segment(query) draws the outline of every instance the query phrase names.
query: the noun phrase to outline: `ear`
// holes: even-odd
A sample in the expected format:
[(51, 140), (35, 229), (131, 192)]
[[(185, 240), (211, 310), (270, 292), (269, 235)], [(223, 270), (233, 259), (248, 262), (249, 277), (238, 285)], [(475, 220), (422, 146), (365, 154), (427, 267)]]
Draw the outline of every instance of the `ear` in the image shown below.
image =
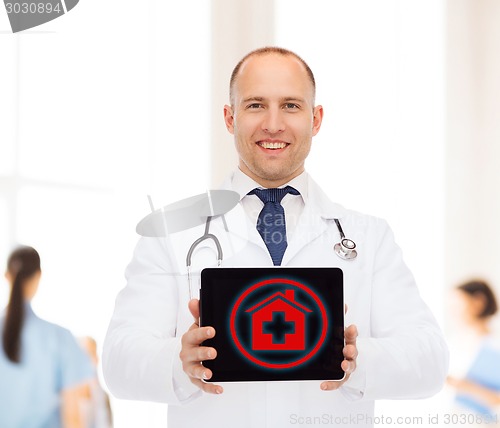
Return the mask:
[(232, 134), (234, 134), (234, 116), (232, 107), (228, 105), (224, 105), (224, 119), (227, 130)]
[(313, 136), (315, 136), (319, 131), (322, 123), (323, 115), (323, 106), (319, 105), (313, 108)]
[(486, 297), (482, 294), (478, 293), (474, 295), (473, 296), (473, 300), (472, 298), (474, 308), (476, 312), (475, 316), (479, 317), (483, 312), (486, 307), (487, 303)]

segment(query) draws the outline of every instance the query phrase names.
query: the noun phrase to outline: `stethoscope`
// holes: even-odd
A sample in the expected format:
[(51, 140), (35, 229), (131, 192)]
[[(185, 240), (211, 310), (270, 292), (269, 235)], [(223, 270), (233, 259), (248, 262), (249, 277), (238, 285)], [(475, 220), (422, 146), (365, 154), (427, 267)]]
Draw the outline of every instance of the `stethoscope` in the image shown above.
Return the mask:
[(357, 256), (356, 245), (354, 241), (350, 239), (346, 238), (341, 226), (339, 219), (334, 219), (339, 232), (341, 238), (341, 242), (334, 244), (334, 251), (341, 259), (346, 260), (354, 260)]
[[(192, 262), (192, 255), (197, 246), (202, 242), (206, 240), (212, 240), (216, 246), (217, 252), (217, 266), (221, 266), (223, 259), (223, 254), (222, 247), (218, 238), (209, 232), (210, 224), (212, 217), (208, 217), (205, 226), (205, 230), (204, 234), (193, 242), (188, 251), (186, 258), (186, 265), (189, 276)], [(342, 260), (354, 260), (357, 256), (356, 245), (354, 241), (351, 239), (346, 238), (340, 223), (339, 219), (334, 219), (341, 238), (341, 242), (334, 244), (334, 251)], [(227, 226), (224, 220), (224, 215), (222, 218), (227, 232)]]
[[(210, 233), (210, 224), (213, 217), (209, 216), (206, 221), (204, 234), (193, 242), (187, 253), (186, 260), (186, 264), (190, 294), (190, 298), (192, 298), (192, 281), (191, 268), (193, 252), (200, 243), (206, 240), (212, 240), (216, 246), (217, 252), (217, 266), (220, 267), (222, 265), (223, 257), (222, 247), (219, 240), (216, 235)], [(340, 242), (336, 243), (334, 246), (334, 251), (337, 255), (339, 257), (344, 260), (352, 260), (357, 257), (356, 244), (352, 239), (346, 238), (339, 220), (335, 218), (334, 220), (341, 238)], [(226, 231), (228, 231), (224, 216), (221, 215)]]
[(205, 230), (203, 235), (194, 241), (187, 252), (186, 263), (190, 297), (193, 297), (192, 276), (191, 267), (193, 254), (198, 245), (206, 240), (213, 240), (217, 251), (217, 267), (222, 264), (223, 256), (222, 247), (218, 238), (210, 232), (210, 224), (213, 219), (220, 217), (227, 233), (229, 230), (224, 215), (235, 207), (241, 198), (236, 191), (218, 189), (220, 190), (207, 190), (207, 192), (178, 201), (158, 209), (154, 207), (151, 196), (148, 195), (151, 212), (137, 224), (136, 230), (139, 235), (147, 237), (165, 237), (172, 233), (186, 230), (205, 223)]
[[(216, 246), (217, 252), (217, 267), (221, 267), (223, 259), (223, 254), (222, 247), (219, 240), (216, 235), (209, 233), (212, 216), (208, 216), (206, 221), (204, 234), (193, 242), (189, 249), (187, 253), (186, 260), (186, 265), (188, 281), (190, 295), (190, 299), (193, 298), (191, 266), (193, 253), (198, 245), (202, 242), (206, 240), (212, 240)], [(228, 232), (227, 224), (226, 224), (224, 216), (222, 215), (222, 219), (226, 232)]]
[[(223, 259), (222, 245), (216, 235), (210, 233), (210, 225), (213, 218), (221, 217), (225, 230), (229, 232), (224, 214), (230, 211), (239, 201), (239, 194), (233, 191), (223, 190), (211, 190), (204, 194), (195, 196), (164, 207), (155, 211), (150, 195), (148, 197), (152, 213), (143, 219), (137, 226), (136, 230), (141, 236), (156, 237), (166, 236), (170, 232), (183, 230), (203, 223), (202, 218), (206, 217), (204, 234), (192, 243), (186, 255), (186, 264), (190, 295), (192, 295), (192, 276), (191, 269), (193, 254), (198, 245), (207, 240), (212, 240), (216, 248), (217, 254), (217, 266), (221, 266)], [(340, 235), (341, 240), (334, 245), (334, 251), (342, 260), (354, 260), (357, 256), (356, 245), (353, 240), (346, 238), (339, 220), (335, 218), (335, 222)]]

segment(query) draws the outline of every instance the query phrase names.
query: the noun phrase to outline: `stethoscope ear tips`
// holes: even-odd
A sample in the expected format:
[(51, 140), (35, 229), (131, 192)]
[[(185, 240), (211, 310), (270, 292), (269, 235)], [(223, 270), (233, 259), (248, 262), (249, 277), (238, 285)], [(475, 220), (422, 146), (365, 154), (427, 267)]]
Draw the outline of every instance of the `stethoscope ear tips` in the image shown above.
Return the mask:
[(357, 257), (356, 244), (351, 239), (344, 238), (338, 243), (334, 245), (334, 250), (339, 257), (345, 260), (349, 260), (353, 259)]

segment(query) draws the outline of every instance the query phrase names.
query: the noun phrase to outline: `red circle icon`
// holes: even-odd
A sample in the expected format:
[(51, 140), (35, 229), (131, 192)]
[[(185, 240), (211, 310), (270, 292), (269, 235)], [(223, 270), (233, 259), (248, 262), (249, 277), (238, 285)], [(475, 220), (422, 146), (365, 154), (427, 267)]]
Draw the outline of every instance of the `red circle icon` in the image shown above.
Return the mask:
[[(328, 327), (328, 317), (323, 303), (316, 293), (307, 286), (296, 281), (284, 278), (274, 278), (259, 282), (251, 286), (241, 294), (235, 303), (232, 309), (230, 319), (230, 329), (231, 335), (238, 350), (250, 361), (263, 367), (274, 369), (286, 369), (296, 367), (311, 359), (319, 351), (323, 344), (327, 335)], [(293, 360), (282, 363), (265, 361), (263, 358), (259, 357), (257, 352), (250, 352), (244, 345), (238, 336), (238, 331), (236, 319), (238, 315), (238, 311), (243, 307), (255, 291), (261, 291), (263, 287), (276, 285), (278, 284), (292, 286), (297, 288), (308, 295), (311, 300), (315, 302), (321, 323), (321, 332), (315, 342), (311, 345)], [(309, 312), (313, 312), (297, 303), (296, 304)], [(283, 293), (278, 292), (273, 295), (279, 294), (284, 297)], [(251, 309), (245, 311), (248, 313)]]

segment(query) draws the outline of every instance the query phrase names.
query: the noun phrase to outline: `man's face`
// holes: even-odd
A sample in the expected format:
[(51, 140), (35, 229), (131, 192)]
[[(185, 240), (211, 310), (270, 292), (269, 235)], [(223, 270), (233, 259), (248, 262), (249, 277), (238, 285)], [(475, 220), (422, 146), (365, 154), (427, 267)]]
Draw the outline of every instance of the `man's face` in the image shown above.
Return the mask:
[(267, 54), (250, 58), (242, 65), (234, 84), (233, 106), (224, 106), (224, 113), (227, 130), (234, 135), (236, 148), (239, 156), (239, 168), (264, 187), (276, 187), (282, 185), (303, 172), (305, 160), (310, 150), (312, 138), (320, 129), (323, 112), (322, 106), (313, 107), (313, 86), (303, 65), (294, 57), (275, 54)]

